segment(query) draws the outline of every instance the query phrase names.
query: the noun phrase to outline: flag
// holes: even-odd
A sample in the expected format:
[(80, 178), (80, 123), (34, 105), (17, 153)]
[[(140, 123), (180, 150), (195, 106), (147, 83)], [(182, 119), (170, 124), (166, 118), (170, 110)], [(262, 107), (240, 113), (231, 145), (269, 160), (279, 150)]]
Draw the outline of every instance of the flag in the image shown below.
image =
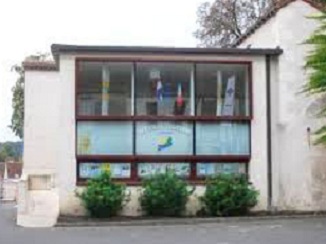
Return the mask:
[(236, 76), (231, 76), (228, 80), (227, 88), (225, 91), (225, 99), (222, 113), (223, 113), (222, 115), (226, 116), (230, 116), (234, 115), (234, 106), (235, 88)]
[(158, 80), (157, 82), (156, 93), (157, 97), (157, 101), (163, 101), (163, 86), (161, 80)]
[(107, 67), (103, 69), (102, 74), (102, 115), (108, 115), (109, 111), (109, 101), (110, 83), (110, 73), (108, 67)]
[(182, 88), (181, 83), (178, 83), (177, 96), (177, 100), (176, 98), (177, 105), (178, 107), (182, 107), (184, 100), (183, 102), (182, 92)]

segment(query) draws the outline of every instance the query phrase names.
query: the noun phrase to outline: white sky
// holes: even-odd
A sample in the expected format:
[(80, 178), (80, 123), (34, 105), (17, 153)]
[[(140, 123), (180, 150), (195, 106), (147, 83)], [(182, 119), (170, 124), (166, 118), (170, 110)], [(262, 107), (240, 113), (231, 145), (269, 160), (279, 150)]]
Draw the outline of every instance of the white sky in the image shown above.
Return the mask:
[(192, 33), (197, 29), (196, 18), (196, 11), (199, 4), (208, 0), (83, 0), (0, 0), (0, 7), (0, 127), (0, 142), (11, 140), (19, 140), (13, 134), (9, 128), (12, 113), (11, 104), (12, 95), (11, 90), (17, 77), (10, 69), (12, 65), (19, 63), (28, 55), (40, 52), (49, 52), (51, 43), (72, 44), (106, 45), (179, 46), (190, 47), (198, 44)]

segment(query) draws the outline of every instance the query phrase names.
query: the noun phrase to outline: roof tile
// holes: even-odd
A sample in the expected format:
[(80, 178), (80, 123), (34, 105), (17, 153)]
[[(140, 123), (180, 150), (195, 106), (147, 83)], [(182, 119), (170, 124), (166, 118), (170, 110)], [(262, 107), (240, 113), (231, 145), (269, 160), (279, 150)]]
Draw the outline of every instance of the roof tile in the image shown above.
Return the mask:
[(23, 64), (24, 70), (33, 71), (56, 71), (59, 69), (54, 61), (24, 61)]

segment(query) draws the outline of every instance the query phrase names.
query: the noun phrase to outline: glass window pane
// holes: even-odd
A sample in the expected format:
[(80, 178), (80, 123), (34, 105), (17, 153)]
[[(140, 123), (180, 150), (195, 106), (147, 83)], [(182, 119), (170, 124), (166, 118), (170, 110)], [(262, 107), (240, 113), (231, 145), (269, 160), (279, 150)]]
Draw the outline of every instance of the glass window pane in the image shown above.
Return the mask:
[(191, 113), (190, 91), (191, 87), (192, 69), (192, 65), (183, 63), (167, 63), (137, 63), (137, 75), (136, 100), (137, 108), (136, 110), (138, 115), (190, 115)]
[(250, 155), (250, 150), (249, 123), (233, 122), (204, 123), (199, 123), (199, 121), (196, 125), (196, 151), (198, 155)]
[(197, 163), (197, 177), (203, 177), (212, 176), (220, 174), (246, 174), (246, 164), (244, 163)]
[(221, 64), (196, 64), (196, 103), (197, 115), (224, 116), (248, 116), (249, 112), (248, 65), (228, 64), (229, 65)]
[(131, 174), (131, 164), (129, 163), (102, 163), (82, 162), (84, 163), (79, 163), (79, 178), (82, 179), (89, 179), (97, 177), (105, 170), (110, 170), (110, 171), (112, 178), (119, 179), (130, 178)]
[(137, 122), (136, 127), (136, 153), (143, 155), (179, 155), (177, 154), (186, 155), (191, 155), (193, 152), (193, 127), (191, 123), (185, 122), (170, 122), (165, 121), (161, 122)]
[(140, 178), (144, 178), (149, 177), (156, 174), (161, 174), (165, 173), (170, 170), (176, 173), (178, 176), (186, 178), (190, 176), (190, 163), (139, 163), (138, 166), (138, 175)]
[(132, 63), (85, 62), (79, 62), (78, 87), (77, 101), (78, 105), (78, 115), (131, 115), (131, 90), (132, 68)]
[(77, 129), (77, 139), (78, 143), (77, 147), (78, 155), (115, 155), (119, 154), (124, 155), (128, 155), (132, 154), (133, 127), (131, 122), (90, 122), (78, 122)]

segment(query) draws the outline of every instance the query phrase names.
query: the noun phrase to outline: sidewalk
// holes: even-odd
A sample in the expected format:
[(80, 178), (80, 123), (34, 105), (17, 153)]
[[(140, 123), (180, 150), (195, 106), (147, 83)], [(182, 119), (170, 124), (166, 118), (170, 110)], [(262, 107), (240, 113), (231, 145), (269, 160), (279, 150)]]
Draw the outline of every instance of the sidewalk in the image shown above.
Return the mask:
[(302, 219), (319, 218), (326, 219), (326, 212), (313, 212), (289, 213), (285, 214), (280, 212), (281, 213), (273, 214), (257, 215), (237, 217), (178, 217), (180, 218), (165, 217), (114, 217), (110, 219), (96, 219), (84, 217), (76, 217), (62, 216), (60, 217), (56, 226), (59, 227), (82, 227), (113, 226), (155, 226), (178, 225), (193, 225), (202, 224), (225, 223), (250, 222), (259, 221), (281, 220), (292, 219)]

